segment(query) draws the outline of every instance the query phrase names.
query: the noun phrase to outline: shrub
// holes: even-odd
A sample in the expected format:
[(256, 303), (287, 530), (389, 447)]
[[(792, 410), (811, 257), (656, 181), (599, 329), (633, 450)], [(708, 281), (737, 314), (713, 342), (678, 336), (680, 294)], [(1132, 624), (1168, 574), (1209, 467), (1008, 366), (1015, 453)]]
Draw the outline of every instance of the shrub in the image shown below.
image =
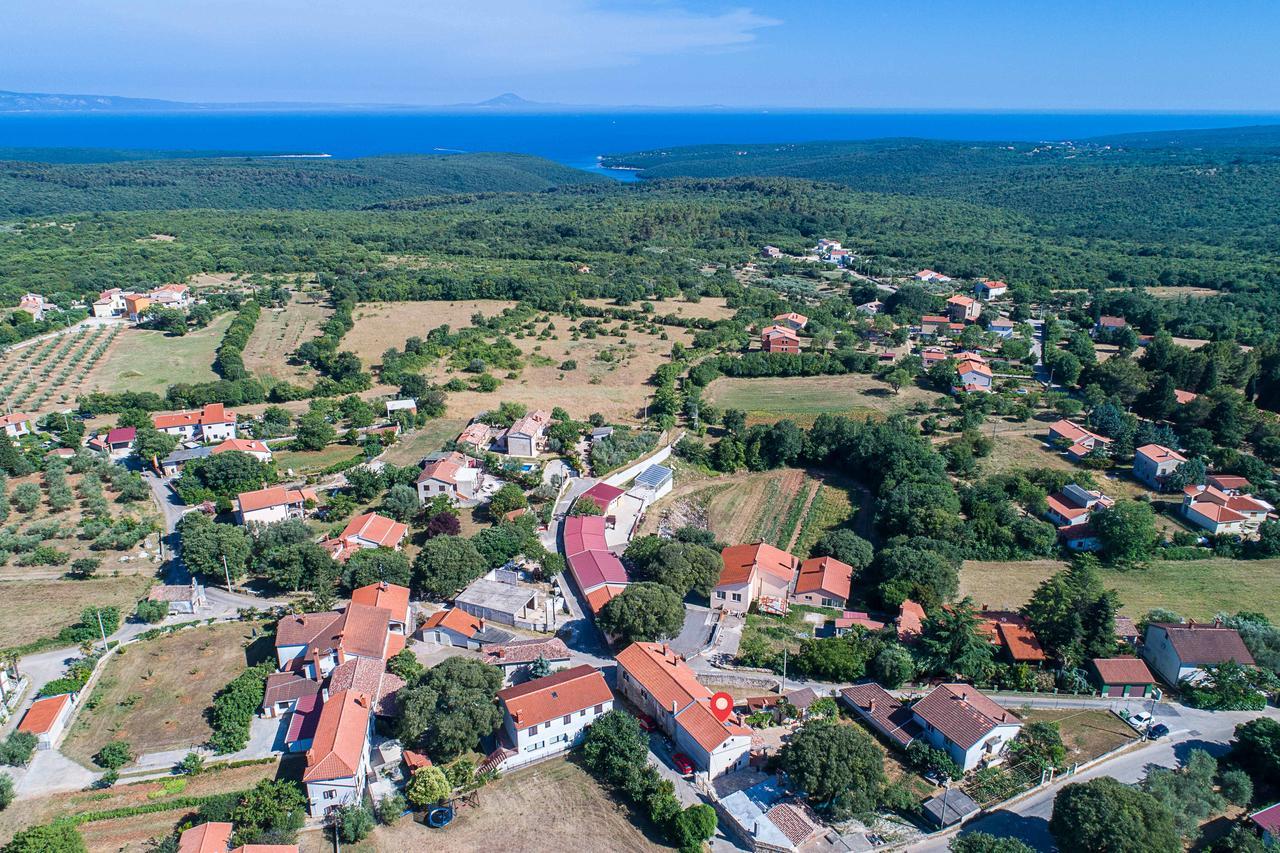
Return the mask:
[(134, 757), (130, 745), (127, 741), (112, 741), (106, 745), (93, 756), (94, 762), (100, 766), (109, 770), (117, 770), (132, 761)]
[(162, 621), (169, 615), (169, 606), (167, 602), (161, 601), (154, 601), (145, 599), (137, 603), (135, 614), (139, 620), (150, 624), (154, 624)]
[(204, 770), (204, 758), (197, 753), (193, 752), (189, 752), (177, 765), (177, 770), (184, 775), (192, 776), (199, 775)]
[(219, 753), (228, 753), (243, 749), (248, 742), (251, 722), (263, 701), (266, 678), (275, 669), (269, 661), (247, 669), (231, 681), (215, 698), (210, 713), (210, 720), (213, 731), (208, 744)]
[(30, 513), (39, 505), (41, 496), (40, 488), (35, 483), (22, 483), (14, 489), (12, 499), (13, 505), (20, 511), (24, 513)]
[(374, 827), (374, 817), (363, 805), (355, 804), (341, 806), (334, 811), (333, 818), (336, 833), (341, 842), (351, 844), (357, 843), (367, 837), (372, 831)]
[(14, 731), (0, 744), (0, 764), (11, 766), (22, 766), (27, 764), (31, 759), (38, 743), (37, 737), (27, 732)]

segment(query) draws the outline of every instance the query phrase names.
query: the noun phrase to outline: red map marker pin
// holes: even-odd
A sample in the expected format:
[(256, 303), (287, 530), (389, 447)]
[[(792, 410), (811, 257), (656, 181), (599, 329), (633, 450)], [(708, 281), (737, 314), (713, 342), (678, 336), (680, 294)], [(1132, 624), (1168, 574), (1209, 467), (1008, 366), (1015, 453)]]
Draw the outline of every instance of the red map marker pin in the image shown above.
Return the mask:
[(717, 692), (710, 698), (710, 708), (714, 716), (722, 723), (726, 721), (733, 711), (733, 697), (729, 694), (725, 692)]

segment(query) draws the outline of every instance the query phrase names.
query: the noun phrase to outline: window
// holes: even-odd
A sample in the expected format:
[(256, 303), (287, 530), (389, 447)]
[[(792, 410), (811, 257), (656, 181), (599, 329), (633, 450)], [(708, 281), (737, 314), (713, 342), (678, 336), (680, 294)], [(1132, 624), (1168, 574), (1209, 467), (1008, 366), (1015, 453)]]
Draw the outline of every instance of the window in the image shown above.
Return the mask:
[(582, 717), (586, 715), (586, 710), (584, 709), (579, 711), (579, 717)]
[(325, 790), (323, 793), (323, 799), (332, 799), (336, 797), (336, 791), (332, 790)]
[(721, 590), (716, 590), (716, 597), (721, 600), (723, 600), (727, 597), (725, 591)]
[(741, 593), (732, 593), (732, 600), (736, 602), (742, 602), (742, 597)]
[(529, 728), (528, 733), (531, 735), (536, 735), (538, 731), (538, 725), (534, 725)]
[(603, 706), (602, 704), (598, 704), (594, 706), (594, 714), (598, 715), (602, 713)]
[(821, 605), (829, 607), (834, 607), (835, 603), (833, 599), (829, 598), (821, 598)]
[(567, 725), (571, 723), (572, 718), (572, 714), (568, 714), (563, 717), (563, 723)]

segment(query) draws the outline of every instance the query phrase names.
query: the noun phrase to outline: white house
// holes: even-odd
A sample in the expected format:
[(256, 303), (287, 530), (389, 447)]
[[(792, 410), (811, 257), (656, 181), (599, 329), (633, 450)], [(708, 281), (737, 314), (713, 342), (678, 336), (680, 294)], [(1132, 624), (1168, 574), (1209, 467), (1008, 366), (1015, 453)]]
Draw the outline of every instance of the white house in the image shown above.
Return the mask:
[(483, 629), (483, 622), (460, 608), (449, 608), (438, 611), (430, 616), (421, 629), (422, 641), (443, 645), (449, 645), (457, 647), (478, 649), (481, 645), (475, 638)]
[(410, 599), (410, 591), (407, 587), (383, 581), (353, 589), (350, 603), (389, 611), (388, 629), (391, 634), (406, 636), (412, 632), (413, 627)]
[(64, 693), (36, 700), (27, 711), (16, 730), (36, 736), (38, 741), (37, 748), (43, 750), (55, 748), (71, 716), (77, 695), (73, 693)]
[(245, 525), (252, 523), (270, 523), (291, 518), (302, 518), (305, 514), (305, 502), (310, 501), (315, 502), (318, 498), (314, 490), (305, 488), (297, 489), (276, 486), (250, 492), (240, 493), (237, 499), (237, 515), (240, 524)]
[(545, 430), (551, 419), (551, 414), (544, 410), (536, 410), (517, 420), (507, 432), (506, 441), (507, 455), (526, 458), (535, 458), (541, 453)]
[(18, 438), (32, 432), (31, 422), (34, 416), (29, 414), (17, 413), (0, 416), (0, 426), (3, 426), (5, 433), (11, 438)]
[(749, 761), (752, 730), (734, 715), (722, 722), (710, 710), (711, 691), (701, 684), (681, 656), (672, 652), (666, 644), (637, 642), (617, 654), (618, 688), (637, 708), (651, 716), (662, 730), (675, 741), (677, 749), (687, 754), (699, 772), (711, 779), (745, 766)]
[(362, 802), (369, 765), (369, 737), (371, 721), (371, 700), (368, 695), (354, 691), (344, 691), (331, 695), (323, 704), (311, 746), (306, 753), (306, 767), (302, 778), (307, 794), (309, 812), (314, 817), (322, 817), (337, 807)]
[(993, 281), (983, 280), (975, 284), (975, 295), (980, 299), (984, 301), (988, 301), (1002, 297), (1008, 292), (1008, 285), (1002, 281)]
[(988, 331), (996, 335), (1002, 339), (1012, 339), (1015, 328), (1015, 323), (1011, 320), (1001, 317), (991, 321), (988, 326)]
[(153, 425), (158, 431), (173, 435), (185, 440), (199, 440), (205, 442), (220, 442), (236, 437), (236, 413), (228, 410), (220, 403), (210, 403), (197, 410), (152, 414)]
[(970, 685), (960, 684), (941, 684), (912, 707), (913, 718), (922, 730), (922, 736), (936, 748), (944, 750), (966, 772), (982, 764), (1000, 763), (1007, 744), (1016, 737), (1022, 726), (1021, 720)]
[(357, 658), (384, 661), (404, 647), (403, 637), (394, 640), (390, 627), (395, 617), (390, 609), (353, 602), (342, 610), (288, 615), (277, 621), (275, 648), (279, 669), (300, 671), (309, 678), (320, 680), (346, 661)]
[(1232, 661), (1243, 665), (1252, 666), (1256, 663), (1236, 630), (1216, 624), (1201, 624), (1190, 622), (1185, 624), (1173, 623), (1152, 623), (1148, 625), (1140, 653), (1157, 675), (1170, 685), (1175, 685), (1184, 680), (1196, 682), (1205, 677), (1204, 667)]
[(993, 376), (991, 368), (983, 360), (968, 359), (958, 362), (957, 369), (958, 388), (968, 392), (979, 392), (988, 393), (992, 390)]
[(420, 502), (424, 504), (439, 495), (445, 495), (455, 502), (473, 500), (477, 497), (483, 484), (484, 474), (477, 461), (459, 452), (454, 451), (427, 460), (415, 483)]
[(233, 451), (245, 453), (264, 463), (269, 463), (273, 457), (272, 451), (263, 441), (253, 439), (230, 438), (213, 447), (211, 453), (215, 455)]
[(1156, 444), (1148, 444), (1136, 449), (1133, 466), (1134, 477), (1156, 491), (1162, 489), (1164, 480), (1181, 464), (1188, 460), (1175, 450)]
[(1213, 535), (1230, 534), (1248, 535), (1256, 531), (1274, 507), (1248, 494), (1225, 491), (1213, 485), (1193, 485), (1185, 487), (1182, 511), (1187, 520)]
[(570, 667), (570, 651), (561, 639), (553, 637), (548, 639), (535, 639), (518, 640), (503, 644), (489, 646), (485, 651), (484, 661), (502, 670), (504, 677), (504, 684), (508, 685), (528, 679), (535, 664), (540, 660), (545, 662), (550, 674)]
[(942, 283), (951, 282), (951, 278), (940, 273), (929, 269), (925, 269), (914, 274), (913, 278), (920, 281)]
[(509, 751), (500, 768), (510, 769), (561, 753), (580, 743), (586, 727), (613, 707), (613, 695), (600, 671), (589, 665), (583, 664), (500, 690), (496, 695), (503, 712), (502, 743)]
[(1074, 483), (1066, 486), (1059, 492), (1046, 496), (1046, 517), (1059, 528), (1086, 523), (1095, 509), (1108, 508), (1114, 504), (1113, 500), (1100, 492), (1086, 489)]
[[(360, 550), (383, 547), (398, 551), (408, 532), (408, 526), (376, 513), (370, 512), (354, 517), (337, 537), (323, 541), (320, 545), (340, 562), (344, 562), (353, 554)], [(405, 603), (407, 606), (407, 590)]]

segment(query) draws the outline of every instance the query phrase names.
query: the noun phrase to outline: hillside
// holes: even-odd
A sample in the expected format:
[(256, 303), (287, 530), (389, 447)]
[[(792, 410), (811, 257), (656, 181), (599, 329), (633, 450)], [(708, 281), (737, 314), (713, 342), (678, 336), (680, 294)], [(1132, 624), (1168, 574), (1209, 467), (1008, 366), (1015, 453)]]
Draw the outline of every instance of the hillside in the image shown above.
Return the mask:
[(99, 162), (54, 163), (30, 161), (0, 161), (0, 216), (38, 216), (85, 211), (205, 208), (238, 209), (349, 209), (406, 197), (476, 192), (535, 192), (558, 187), (612, 181), (537, 157), (517, 154), (480, 153), (475, 154), (392, 156), (348, 160), (246, 157), (196, 159), (178, 158)]

